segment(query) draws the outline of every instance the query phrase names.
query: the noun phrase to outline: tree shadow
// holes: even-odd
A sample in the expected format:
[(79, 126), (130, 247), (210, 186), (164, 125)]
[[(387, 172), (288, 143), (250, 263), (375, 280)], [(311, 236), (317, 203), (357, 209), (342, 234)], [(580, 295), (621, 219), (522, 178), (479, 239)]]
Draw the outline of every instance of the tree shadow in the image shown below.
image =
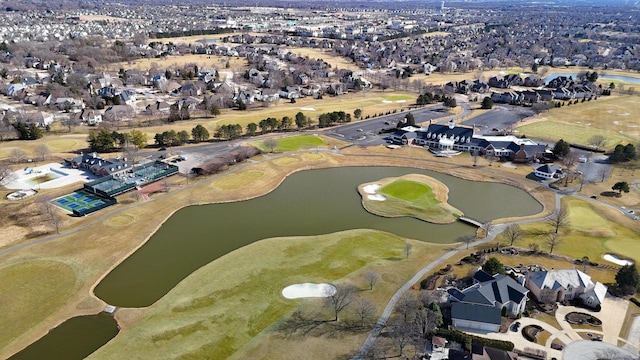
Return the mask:
[(600, 194), (601, 196), (612, 197), (619, 197), (620, 195), (619, 193), (612, 191), (605, 191)]

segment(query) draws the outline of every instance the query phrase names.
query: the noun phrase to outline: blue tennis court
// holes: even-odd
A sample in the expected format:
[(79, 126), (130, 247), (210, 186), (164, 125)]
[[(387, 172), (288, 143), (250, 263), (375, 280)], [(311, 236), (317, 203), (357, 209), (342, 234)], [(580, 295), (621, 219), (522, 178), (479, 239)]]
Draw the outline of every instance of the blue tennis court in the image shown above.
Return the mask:
[(71, 212), (74, 210), (86, 212), (88, 210), (98, 207), (102, 206), (108, 202), (96, 195), (91, 194), (83, 191), (78, 191), (56, 199), (52, 201), (53, 204)]

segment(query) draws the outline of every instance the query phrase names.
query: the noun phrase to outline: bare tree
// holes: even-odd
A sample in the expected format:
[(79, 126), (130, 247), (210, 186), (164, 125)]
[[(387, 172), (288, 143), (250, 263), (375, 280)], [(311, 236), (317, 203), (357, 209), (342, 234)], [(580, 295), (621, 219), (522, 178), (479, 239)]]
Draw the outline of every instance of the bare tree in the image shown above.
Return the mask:
[(399, 353), (398, 357), (402, 358), (404, 354), (404, 348), (410, 343), (413, 332), (412, 331), (412, 325), (400, 321), (396, 321), (389, 326), (391, 338), (394, 344), (398, 347)]
[(598, 134), (595, 135), (588, 139), (587, 143), (593, 147), (597, 150), (605, 146), (607, 142), (607, 140), (604, 135)]
[(599, 174), (601, 178), (601, 182), (604, 182), (607, 176), (608, 172), (606, 168), (607, 167), (601, 167), (598, 174)]
[(375, 307), (373, 303), (367, 299), (361, 298), (356, 301), (356, 306), (355, 311), (360, 321), (360, 326), (365, 327), (370, 324), (375, 315)]
[(545, 243), (550, 247), (550, 249), (549, 253), (552, 254), (555, 247), (559, 245), (561, 243), (561, 239), (558, 234), (554, 232), (549, 232), (551, 233), (548, 233), (545, 239)]
[(416, 349), (423, 349), (426, 344), (426, 340), (431, 333), (433, 333), (437, 326), (437, 317), (433, 310), (426, 308), (422, 308), (417, 310), (414, 319), (412, 328), (413, 336), (415, 343)]
[(587, 268), (590, 264), (590, 260), (588, 256), (583, 256), (581, 260), (581, 262), (583, 266), (583, 272), (585, 273), (587, 272)]
[(0, 184), (7, 183), (11, 182), (15, 177), (15, 173), (13, 172), (8, 164), (4, 162), (0, 162)]
[(18, 148), (14, 148), (9, 155), (9, 158), (11, 162), (16, 163), (24, 162), (25, 161), (27, 157), (27, 153), (23, 150)]
[(554, 212), (546, 221), (546, 223), (554, 228), (554, 233), (557, 234), (560, 229), (569, 225), (570, 223), (569, 219), (569, 215), (566, 209), (561, 207), (558, 211)]
[(494, 227), (493, 222), (490, 220), (483, 222), (481, 228), (485, 230), (487, 237), (489, 234), (489, 233), (493, 231)]
[(509, 242), (510, 246), (513, 246), (514, 242), (520, 240), (523, 234), (521, 227), (517, 224), (511, 224), (504, 230), (503, 235), (508, 242)]
[(374, 286), (380, 279), (380, 275), (376, 272), (372, 270), (365, 272), (364, 277), (366, 282), (369, 286), (371, 291), (372, 289), (373, 291)]
[(47, 220), (49, 224), (55, 228), (57, 234), (58, 233), (63, 223), (63, 220), (61, 216), (56, 212), (52, 212), (48, 214)]
[(358, 290), (354, 286), (350, 285), (335, 285), (335, 292), (333, 291), (334, 289), (326, 289), (325, 298), (325, 306), (329, 308), (334, 312), (335, 316), (333, 321), (338, 321), (338, 317), (341, 312), (352, 303), (356, 299)]
[(264, 146), (272, 153), (274, 152), (278, 145), (278, 141), (274, 139), (267, 139), (263, 141)]
[(466, 243), (466, 249), (469, 249), (470, 243), (477, 238), (473, 235), (465, 235), (458, 238), (457, 241)]
[(142, 192), (138, 190), (135, 190), (130, 193), (130, 197), (133, 201), (138, 202), (143, 196), (142, 197)]
[(406, 292), (402, 295), (398, 301), (394, 310), (402, 319), (404, 323), (408, 324), (412, 322), (419, 303), (416, 297), (413, 293)]
[(46, 158), (50, 153), (50, 151), (46, 144), (39, 144), (34, 150), (34, 156), (42, 161), (44, 161)]
[(532, 251), (534, 253), (538, 253), (539, 249), (539, 245), (537, 243), (531, 242), (533, 243), (529, 243), (529, 246), (528, 244), (530, 251)]
[(405, 259), (407, 259), (411, 253), (412, 251), (412, 244), (408, 243), (405, 243), (404, 251)]
[(363, 355), (363, 358), (367, 360), (383, 360), (387, 358), (386, 356), (386, 352), (385, 348), (380, 340), (378, 339), (371, 346), (366, 349)]

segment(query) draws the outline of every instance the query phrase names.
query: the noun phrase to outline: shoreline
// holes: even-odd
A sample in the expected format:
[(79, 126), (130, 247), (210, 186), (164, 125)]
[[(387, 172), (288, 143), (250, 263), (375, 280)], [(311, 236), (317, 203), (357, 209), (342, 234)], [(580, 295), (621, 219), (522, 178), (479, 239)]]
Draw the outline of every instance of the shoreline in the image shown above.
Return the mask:
[[(497, 179), (468, 173), (472, 169), (466, 169), (454, 163), (446, 163), (435, 160), (398, 157), (387, 157), (378, 155), (342, 154), (322, 153), (322, 158), (314, 160), (305, 160), (301, 158), (303, 154), (315, 152), (315, 150), (308, 151), (300, 151), (296, 154), (285, 153), (278, 156), (262, 160), (258, 163), (245, 163), (228, 171), (208, 177), (187, 186), (153, 199), (149, 202), (134, 204), (118, 210), (95, 222), (101, 223), (122, 212), (139, 205), (151, 204), (166, 197), (170, 198), (189, 189), (200, 187), (208, 187), (217, 179), (242, 170), (257, 164), (270, 163), (275, 159), (283, 157), (295, 157), (303, 161), (296, 166), (283, 172), (278, 171), (278, 176), (275, 183), (268, 183), (253, 189), (251, 194), (232, 199), (223, 199), (219, 201), (190, 201), (186, 198), (184, 204), (178, 204), (141, 240), (115, 261), (88, 285), (88, 294), (81, 289), (86, 287), (80, 284), (79, 292), (71, 297), (77, 301), (72, 301), (69, 306), (58, 311), (59, 315), (53, 315), (49, 324), (46, 319), (40, 323), (44, 327), (39, 330), (33, 330), (35, 335), (27, 337), (32, 341), (24, 340), (9, 345), (4, 350), (14, 349), (9, 355), (13, 354), (32, 344), (46, 334), (48, 329), (52, 328), (73, 317), (92, 314), (103, 310), (106, 303), (94, 294), (95, 287), (113, 270), (149, 241), (159, 228), (176, 212), (187, 206), (244, 201), (266, 195), (277, 188), (289, 176), (300, 171), (340, 167), (359, 166), (375, 166), (408, 167), (434, 171), (474, 181), (499, 182), (518, 187), (526, 191), (544, 207), (540, 213), (530, 216), (542, 218), (548, 210), (548, 206), (543, 199), (539, 198), (537, 193), (531, 193), (533, 189), (508, 179), (508, 174), (502, 174), (503, 178)], [(141, 313), (155, 305), (155, 303), (147, 307), (135, 308), (119, 308), (126, 311), (122, 314), (126, 318), (130, 316), (132, 312)], [(77, 306), (88, 300), (100, 302), (87, 309), (79, 310)], [(122, 331), (129, 328), (131, 323), (125, 320), (125, 322), (117, 321)], [(275, 165), (276, 170), (286, 170), (281, 167)], [(118, 320), (118, 311), (115, 318)], [(76, 230), (70, 229), (71, 233)], [(509, 219), (500, 219), (504, 221)]]

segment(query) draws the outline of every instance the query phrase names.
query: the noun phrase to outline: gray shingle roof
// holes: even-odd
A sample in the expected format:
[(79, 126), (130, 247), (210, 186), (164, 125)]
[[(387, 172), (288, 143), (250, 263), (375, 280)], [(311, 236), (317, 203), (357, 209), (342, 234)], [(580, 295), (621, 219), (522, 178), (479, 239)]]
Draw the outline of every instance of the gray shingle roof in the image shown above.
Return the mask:
[(451, 315), (453, 319), (458, 319), (500, 325), (501, 323), (501, 308), (499, 307), (487, 306), (464, 303), (459, 303), (455, 302), (451, 304)]

